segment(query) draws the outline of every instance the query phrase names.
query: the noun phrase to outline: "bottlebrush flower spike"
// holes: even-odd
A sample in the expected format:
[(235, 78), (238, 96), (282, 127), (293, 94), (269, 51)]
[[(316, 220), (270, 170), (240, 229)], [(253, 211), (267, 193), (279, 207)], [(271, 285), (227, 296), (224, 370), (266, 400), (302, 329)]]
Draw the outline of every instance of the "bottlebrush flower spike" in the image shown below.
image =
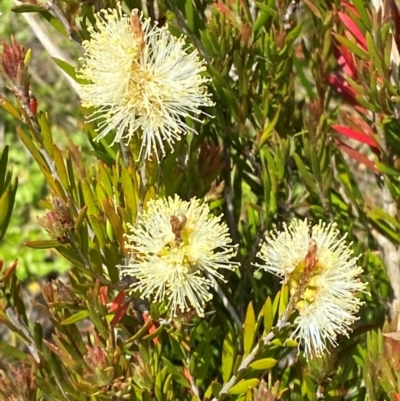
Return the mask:
[(338, 334), (347, 336), (353, 322), (357, 319), (356, 314), (363, 303), (355, 294), (360, 291), (364, 291), (366, 285), (357, 278), (362, 272), (362, 268), (357, 265), (357, 260), (349, 246), (345, 242), (345, 236), (341, 238), (335, 224), (326, 224), (322, 222), (311, 227), (307, 221), (293, 220), (289, 226), (284, 225), (283, 231), (273, 233), (266, 239), (257, 255), (263, 262), (257, 266), (278, 276), (289, 286), (290, 293), (294, 300), (294, 306), (298, 313), (294, 323), (296, 327), (292, 336), (303, 343), (305, 355), (307, 359), (320, 356), (325, 352), (329, 352), (328, 344), (334, 347), (338, 345), (337, 340)]
[(97, 141), (111, 133), (113, 137), (112, 143), (128, 142), (138, 133), (141, 139), (141, 156), (149, 160), (153, 154), (159, 159), (159, 153), (165, 154), (165, 142), (172, 148), (173, 144), (189, 132), (196, 133), (194, 129), (184, 121), (188, 117), (200, 122), (199, 114), (206, 114), (200, 110), (203, 106), (209, 107), (213, 105), (205, 86), (209, 80), (201, 75), (206, 68), (197, 51), (186, 45), (184, 38), (171, 35), (167, 26), (160, 27), (141, 15), (137, 10), (133, 10), (131, 16), (125, 15), (119, 5), (116, 9), (107, 9), (95, 14), (96, 28), (89, 28), (91, 38), (83, 43), (85, 54), (82, 67), (77, 73), (79, 77), (89, 82), (79, 88), (83, 107), (94, 107), (98, 109), (90, 116), (89, 121), (99, 121)]
[(126, 247), (132, 251), (131, 259), (127, 265), (122, 267), (123, 274), (135, 277), (137, 281), (131, 285), (132, 289), (141, 292), (142, 297), (158, 302), (166, 300), (171, 316), (176, 316), (180, 313), (195, 311), (199, 316), (203, 316), (206, 302), (211, 299), (213, 295), (209, 292), (210, 280), (204, 275), (205, 271), (219, 279), (223, 279), (220, 269), (234, 270), (237, 264), (231, 260), (236, 255), (236, 250), (232, 243), (227, 225), (221, 221), (221, 217), (210, 215), (208, 205), (195, 198), (185, 202), (177, 196), (173, 198), (152, 200), (148, 202), (147, 207), (138, 224), (131, 226), (132, 234), (126, 235), (127, 243)]

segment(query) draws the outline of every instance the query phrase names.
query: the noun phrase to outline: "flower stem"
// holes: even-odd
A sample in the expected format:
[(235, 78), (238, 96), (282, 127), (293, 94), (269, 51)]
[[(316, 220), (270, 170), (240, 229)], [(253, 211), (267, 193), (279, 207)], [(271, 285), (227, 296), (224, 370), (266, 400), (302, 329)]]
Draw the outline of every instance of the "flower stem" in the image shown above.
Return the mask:
[(242, 323), (238, 315), (230, 302), (220, 286), (216, 280), (212, 275), (207, 272), (205, 272), (206, 277), (210, 280), (213, 287), (215, 291), (220, 298), (224, 306), (227, 310), (230, 315), (239, 328), (240, 328), (242, 327)]
[(214, 397), (212, 401), (217, 401), (222, 400), (226, 398), (230, 389), (241, 380), (247, 370), (249, 366), (256, 358), (265, 346), (269, 345), (274, 338), (278, 332), (288, 325), (289, 319), (293, 312), (293, 302), (289, 302), (289, 303), (284, 311), (281, 315), (277, 323), (257, 344), (246, 358), (242, 360), (236, 374), (231, 377), (228, 382), (224, 385), (219, 394), (218, 397)]

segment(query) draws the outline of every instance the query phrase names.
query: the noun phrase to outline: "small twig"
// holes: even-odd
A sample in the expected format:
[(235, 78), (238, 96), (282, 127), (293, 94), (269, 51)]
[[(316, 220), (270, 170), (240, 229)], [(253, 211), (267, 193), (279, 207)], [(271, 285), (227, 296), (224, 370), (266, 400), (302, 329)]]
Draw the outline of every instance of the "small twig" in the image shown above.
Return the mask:
[(237, 244), (238, 242), (236, 230), (237, 230), (237, 226), (235, 220), (234, 214), (233, 195), (231, 179), (231, 164), (230, 147), (227, 143), (224, 148), (225, 175), (224, 179), (225, 183), (224, 190), (224, 195), (226, 202), (226, 211), (227, 209), (226, 217), (228, 225), (230, 229), (230, 234), (234, 244)]
[(283, 17), (282, 16), (283, 28), (286, 30), (288, 30), (292, 28), (291, 20), (298, 7), (300, 0), (292, 0), (289, 5)]
[(14, 311), (14, 309), (10, 307), (6, 307), (5, 312), (7, 316), (11, 322), (30, 342), (30, 344), (26, 344), (31, 354), (34, 359), (39, 365), (40, 359), (37, 347), (35, 341), (30, 332), (29, 329), (20, 317)]
[(211, 281), (214, 290), (217, 294), (221, 300), (224, 306), (227, 310), (232, 318), (239, 328), (243, 327), (242, 326), (242, 323), (240, 319), (232, 305), (229, 301), (219, 284), (213, 276), (207, 272), (205, 272), (206, 277)]
[(121, 151), (124, 162), (127, 168), (131, 164), (132, 160), (132, 157), (127, 146), (124, 142), (125, 141), (121, 141), (120, 144)]
[(70, 26), (69, 23), (65, 17), (63, 12), (57, 2), (57, 0), (49, 0), (44, 6), (44, 8), (51, 11), (56, 18), (60, 21), (67, 33), (70, 40), (75, 42), (80, 45), (81, 45), (80, 41), (77, 39), (76, 35), (73, 35), (73, 31), (72, 31)]
[[(35, 17), (27, 13), (23, 13), (23, 16), (30, 27), (33, 33), (37, 38), (50, 56), (51, 57), (57, 58), (67, 62), (72, 65), (73, 61), (63, 52), (55, 45), (53, 40), (50, 39), (48, 35), (45, 31), (41, 24), (39, 24)], [(70, 76), (65, 72), (58, 67), (56, 71), (60, 72), (74, 92), (78, 94), (79, 84)], [(17, 5), (22, 4), (18, 1), (14, 0), (14, 3)]]
[(144, 200), (146, 195), (147, 186), (146, 171), (146, 161), (142, 159), (140, 166), (140, 201), (138, 210), (137, 219), (142, 213), (144, 204)]
[[(191, 386), (192, 394), (200, 400), (200, 394), (198, 386), (196, 384), (195, 380), (192, 375), (190, 371), (190, 360), (191, 356), (190, 347), (186, 354), (186, 363), (187, 367), (186, 368), (188, 373), (190, 385)], [(190, 337), (190, 332), (189, 334), (188, 326), (183, 326), (185, 327), (184, 332), (186, 337)]]
[(187, 23), (185, 18), (180, 10), (179, 10), (174, 1), (170, 0), (166, 0), (169, 9), (174, 12), (179, 25), (183, 32), (189, 37), (191, 42), (194, 43), (197, 49), (208, 63), (210, 61), (210, 57), (206, 51), (204, 47), (200, 41), (191, 31)]

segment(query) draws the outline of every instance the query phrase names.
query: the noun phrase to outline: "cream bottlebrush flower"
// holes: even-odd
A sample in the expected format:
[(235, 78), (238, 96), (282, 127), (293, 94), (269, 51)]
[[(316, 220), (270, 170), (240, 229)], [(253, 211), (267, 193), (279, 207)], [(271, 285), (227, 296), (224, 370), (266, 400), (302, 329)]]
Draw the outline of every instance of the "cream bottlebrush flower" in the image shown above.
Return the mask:
[(327, 345), (337, 346), (337, 335), (347, 335), (357, 317), (355, 316), (363, 302), (357, 298), (356, 293), (365, 289), (366, 284), (359, 281), (358, 277), (362, 272), (362, 268), (357, 265), (357, 259), (353, 255), (352, 251), (345, 242), (346, 235), (341, 238), (335, 224), (326, 224), (321, 222), (310, 229), (307, 221), (295, 220), (288, 226), (284, 226), (283, 232), (275, 232), (263, 243), (257, 256), (264, 262), (258, 266), (283, 278), (289, 288), (294, 308), (299, 312), (295, 320), (296, 328), (291, 337), (303, 341), (306, 359), (322, 355), (324, 351), (328, 351)]
[(86, 80), (90, 83), (81, 86), (80, 93), (83, 106), (97, 108), (88, 121), (98, 121), (98, 140), (115, 130), (114, 143), (124, 140), (128, 143), (137, 131), (141, 138), (141, 155), (148, 159), (154, 151), (158, 159), (158, 148), (164, 154), (164, 140), (171, 146), (185, 134), (196, 131), (186, 124), (184, 119), (189, 116), (199, 122), (200, 107), (213, 105), (205, 85), (208, 80), (199, 74), (206, 69), (204, 61), (201, 61), (197, 51), (186, 45), (183, 37), (178, 38), (171, 35), (166, 27), (152, 26), (150, 19), (143, 18), (135, 8), (130, 17), (124, 14), (118, 5), (116, 9), (107, 9), (95, 14), (96, 28), (89, 28), (90, 40), (84, 41), (85, 56), (81, 59), (84, 63), (77, 76)]
[(224, 279), (219, 269), (235, 269), (236, 263), (230, 260), (235, 256), (236, 252), (228, 233), (228, 227), (219, 217), (209, 214), (209, 207), (196, 198), (186, 202), (176, 196), (173, 198), (152, 200), (148, 202), (147, 208), (136, 226), (131, 226), (132, 234), (126, 236), (127, 240), (127, 248), (131, 250), (132, 254), (129, 264), (123, 267), (122, 274), (135, 277), (138, 281), (131, 286), (135, 290), (139, 290), (144, 298), (150, 298), (156, 302), (166, 300), (172, 316), (176, 316), (178, 312), (185, 312), (194, 309), (199, 316), (203, 316), (205, 304), (213, 297), (209, 290), (210, 282), (203, 274), (207, 272), (219, 279)]

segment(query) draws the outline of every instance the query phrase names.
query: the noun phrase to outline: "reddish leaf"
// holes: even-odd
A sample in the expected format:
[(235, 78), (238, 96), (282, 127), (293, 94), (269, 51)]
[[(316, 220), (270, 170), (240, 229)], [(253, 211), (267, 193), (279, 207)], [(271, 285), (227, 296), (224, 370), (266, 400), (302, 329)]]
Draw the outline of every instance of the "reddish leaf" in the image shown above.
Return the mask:
[[(15, 260), (13, 264), (6, 270), (3, 276), (0, 280), (0, 282), (4, 282), (8, 280), (9, 276), (10, 276), (15, 273), (15, 270), (17, 266), (18, 262), (18, 260)], [(3, 266), (3, 261), (0, 261), (1, 262), (1, 266)]]
[(108, 286), (102, 286), (100, 289), (100, 299), (102, 304), (105, 305), (107, 304), (107, 298), (108, 290)]
[(359, 16), (359, 15), (355, 7), (355, 6), (350, 3), (346, 1), (342, 1), (342, 6), (347, 9), (352, 11), (355, 15)]
[(113, 301), (112, 300), (112, 305), (110, 306), (109, 311), (111, 313), (115, 311), (119, 308), (120, 308), (123, 303), (125, 299), (125, 295), (124, 291), (120, 291)]
[(192, 379), (192, 377), (188, 368), (186, 367), (184, 367), (183, 372), (183, 374), (185, 378), (188, 382), (189, 383), (191, 383)]
[[(149, 328), (148, 331), (149, 334), (151, 334), (156, 331), (156, 330), (159, 325), (155, 322), (153, 322)], [(142, 315), (144, 322), (147, 323), (151, 318), (148, 313), (149, 312), (144, 312)], [(153, 340), (154, 344), (156, 344), (159, 342), (158, 337), (155, 337)]]
[(357, 69), (356, 69), (352, 55), (346, 47), (342, 44), (337, 44), (334, 48), (334, 54), (337, 61), (339, 65), (345, 73), (354, 79), (357, 79)]
[(348, 30), (356, 39), (361, 48), (365, 51), (367, 51), (367, 46), (366, 39), (362, 33), (352, 19), (347, 15), (342, 12), (339, 11), (338, 14), (339, 17), (344, 24)]
[(332, 125), (332, 128), (335, 130), (339, 133), (343, 135), (356, 140), (359, 142), (364, 143), (372, 147), (379, 149), (379, 146), (375, 140), (371, 137), (362, 132), (356, 131), (347, 127), (336, 125)]
[(346, 122), (349, 127), (356, 127), (361, 128), (364, 133), (371, 137), (374, 137), (375, 133), (372, 129), (369, 124), (368, 124), (363, 120), (352, 114), (344, 112), (345, 113), (341, 113), (342, 116)]
[[(341, 112), (341, 117), (344, 123), (344, 125), (357, 131), (361, 131), (371, 138), (375, 138), (376, 133), (372, 129), (369, 124), (362, 119), (358, 117), (353, 113), (353, 114), (352, 114), (345, 111)], [(370, 149), (375, 153), (379, 155), (380, 153), (380, 149), (378, 148), (374, 148), (374, 147)]]
[(375, 163), (370, 160), (364, 155), (346, 145), (338, 140), (334, 142), (336, 143), (336, 145), (344, 152), (350, 156), (350, 157), (364, 165), (375, 172), (378, 172), (377, 167), (376, 169)]
[(396, 393), (395, 396), (396, 396), (396, 400), (399, 401), (400, 401), (400, 393)]
[(130, 304), (130, 302), (127, 302), (121, 306), (116, 312), (111, 322), (111, 326), (115, 326), (125, 315), (128, 308)]
[(358, 104), (357, 99), (356, 101), (357, 92), (351, 87), (350, 87), (348, 83), (342, 76), (338, 75), (329, 75), (325, 74), (324, 77), (327, 81), (344, 99), (352, 104)]
[(229, 11), (225, 6), (225, 5), (218, 3), (219, 4), (214, 4), (215, 7), (221, 12), (227, 14), (229, 13)]

